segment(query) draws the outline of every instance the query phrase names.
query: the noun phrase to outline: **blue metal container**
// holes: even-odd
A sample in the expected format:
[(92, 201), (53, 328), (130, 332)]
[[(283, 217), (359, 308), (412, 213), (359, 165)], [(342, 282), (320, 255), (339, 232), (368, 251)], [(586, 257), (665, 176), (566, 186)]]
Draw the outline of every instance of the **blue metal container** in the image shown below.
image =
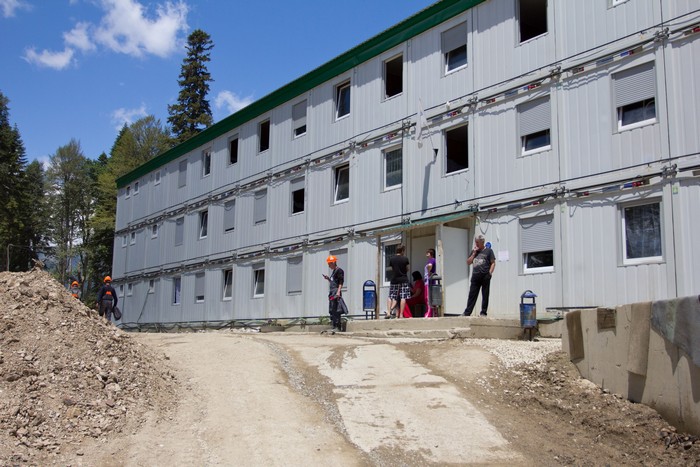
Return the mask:
[[(531, 328), (537, 328), (536, 308), (536, 304), (535, 297), (538, 297), (535, 293), (530, 290), (526, 290), (521, 296), (520, 312), (520, 316), (521, 326), (526, 329)], [(530, 299), (533, 301), (530, 303), (525, 303), (525, 299)]]

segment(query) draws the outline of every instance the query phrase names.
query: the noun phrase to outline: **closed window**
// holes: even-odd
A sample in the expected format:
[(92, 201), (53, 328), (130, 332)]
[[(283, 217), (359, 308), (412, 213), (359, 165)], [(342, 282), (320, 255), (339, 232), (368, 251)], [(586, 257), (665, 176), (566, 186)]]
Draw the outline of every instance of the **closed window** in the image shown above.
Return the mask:
[(235, 164), (238, 162), (239, 142), (238, 135), (230, 139), (228, 145), (229, 153), (228, 164)]
[(302, 292), (302, 279), (303, 275), (302, 260), (302, 256), (292, 258), (287, 259), (287, 294), (298, 294)]
[(127, 239), (127, 235), (123, 235), (121, 236), (122, 240), (122, 247), (126, 247), (128, 242)]
[(178, 187), (181, 188), (186, 186), (187, 178), (187, 160), (184, 160), (179, 162), (178, 169)]
[(350, 114), (351, 92), (350, 81), (346, 81), (337, 86), (335, 90), (335, 97), (336, 119), (343, 117)]
[(195, 302), (198, 303), (204, 302), (205, 298), (205, 272), (195, 274)]
[(126, 198), (130, 198), (131, 194), (131, 185), (129, 185), (126, 187), (126, 191), (125, 194)]
[(662, 260), (662, 249), (661, 206), (659, 202), (622, 206), (623, 261), (626, 264), (636, 264), (645, 262)]
[(139, 193), (139, 189), (140, 185), (139, 181), (136, 181), (134, 184), (134, 195), (137, 195)]
[(133, 294), (133, 283), (128, 283), (127, 286), (127, 296), (132, 296)]
[(464, 170), (468, 168), (468, 125), (465, 125), (445, 131), (445, 173), (448, 174)]
[(199, 213), (199, 239), (206, 238), (208, 234), (208, 210), (204, 210)]
[(520, 37), (520, 42), (524, 42), (528, 40), (544, 34), (548, 32), (547, 21), (547, 0), (519, 0), (518, 17), (518, 21)]
[(654, 63), (651, 62), (614, 74), (613, 78), (615, 105), (617, 114), (618, 130), (625, 130), (649, 124), (656, 122), (656, 84)]
[(182, 245), (184, 240), (184, 217), (176, 218), (175, 225), (175, 246)]
[(159, 225), (155, 224), (151, 226), (152, 230), (152, 239), (154, 239), (158, 237), (158, 226)]
[(550, 131), (551, 121), (551, 112), (550, 97), (546, 96), (523, 103), (517, 106), (518, 121), (521, 146), (521, 155), (528, 155), (534, 153), (551, 149)]
[(400, 55), (384, 62), (384, 84), (385, 98), (389, 98), (397, 95), (403, 93), (403, 56)]
[(347, 164), (334, 168), (334, 202), (338, 202), (345, 201), (349, 199), (349, 165)]
[(306, 134), (307, 128), (306, 118), (307, 114), (307, 102), (308, 101), (304, 100), (292, 106), (293, 133), (293, 137), (297, 137)]
[(230, 300), (232, 297), (232, 287), (233, 269), (228, 269), (223, 271), (223, 293), (222, 300)]
[(467, 65), (467, 35), (468, 31), (466, 21), (442, 33), (441, 42), (442, 52), (444, 57), (445, 69), (445, 74), (461, 68)]
[(265, 120), (259, 124), (258, 134), (259, 138), (259, 152), (264, 152), (270, 148), (270, 120)]
[(265, 271), (264, 264), (260, 264), (253, 267), (253, 297), (263, 297), (265, 289)]
[(178, 276), (173, 278), (172, 300), (172, 304), (175, 305), (179, 305), (181, 301), (181, 277)]
[(203, 177), (208, 176), (211, 172), (211, 151), (212, 150), (208, 149), (202, 152), (202, 175)]
[(291, 199), (291, 213), (295, 214), (304, 212), (305, 196), (305, 181), (303, 177), (291, 181), (290, 185)]
[(402, 149), (400, 148), (387, 151), (384, 154), (385, 182), (385, 189), (400, 187), (402, 183)]
[(155, 185), (159, 185), (161, 181), (161, 171), (159, 170), (155, 172), (154, 186)]
[(156, 280), (152, 279), (149, 280), (148, 292), (146, 293), (151, 294), (155, 293), (156, 284), (155, 286), (155, 284)]
[(266, 222), (267, 191), (266, 189), (258, 191), (254, 195), (254, 224), (261, 224)]
[(224, 204), (224, 232), (232, 232), (235, 228), (235, 209), (236, 201), (232, 200), (228, 201)]
[(133, 245), (136, 243), (136, 234), (135, 232), (131, 232), (130, 235), (130, 244)]
[(554, 231), (553, 216), (552, 215), (520, 220), (520, 233), (521, 249), (524, 273), (532, 273), (549, 272), (553, 271)]

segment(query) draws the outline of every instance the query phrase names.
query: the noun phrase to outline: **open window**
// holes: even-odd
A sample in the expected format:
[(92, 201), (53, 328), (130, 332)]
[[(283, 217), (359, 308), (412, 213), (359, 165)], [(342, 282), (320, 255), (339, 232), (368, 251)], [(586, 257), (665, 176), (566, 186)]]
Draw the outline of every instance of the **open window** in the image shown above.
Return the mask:
[(401, 94), (403, 91), (403, 55), (399, 55), (384, 62), (384, 83), (385, 99)]
[(237, 135), (229, 139), (228, 145), (229, 155), (228, 161), (229, 165), (235, 164), (238, 162), (239, 144), (239, 139)]
[(339, 166), (334, 169), (334, 202), (336, 203), (349, 200), (349, 164), (345, 164), (340, 166)]
[(224, 232), (232, 232), (235, 228), (235, 204), (236, 204), (235, 200), (231, 200), (224, 203)]
[(291, 214), (295, 214), (304, 212), (305, 206), (305, 181), (304, 176), (291, 181), (290, 184), (291, 213)]
[(254, 224), (261, 224), (266, 222), (267, 193), (267, 188), (259, 191), (255, 192), (254, 197)]
[(445, 173), (448, 174), (464, 170), (468, 168), (468, 125), (463, 125), (444, 131), (445, 145)]
[(265, 288), (265, 267), (263, 263), (253, 266), (253, 298), (259, 298), (264, 296)]
[(554, 254), (554, 224), (552, 215), (538, 217), (520, 220), (520, 236), (523, 271), (524, 274), (533, 273), (552, 272), (554, 269), (553, 252)]
[(294, 139), (295, 138), (306, 134), (307, 128), (306, 118), (307, 116), (307, 100), (304, 100), (292, 106), (293, 135)]
[(205, 272), (195, 273), (195, 303), (203, 303), (205, 299)]
[(346, 116), (350, 114), (351, 96), (351, 90), (350, 81), (348, 80), (336, 86), (335, 91), (335, 100), (336, 120)]
[(654, 123), (657, 121), (656, 108), (656, 84), (654, 62), (650, 62), (639, 66), (619, 72), (613, 75), (615, 105), (617, 114), (618, 131), (630, 129)]
[(258, 130), (259, 142), (259, 152), (261, 153), (268, 150), (270, 147), (270, 119), (260, 122)]
[(181, 276), (177, 276), (173, 278), (172, 299), (172, 304), (175, 305), (179, 305), (181, 302)]
[(227, 269), (222, 271), (222, 276), (223, 281), (222, 288), (223, 289), (222, 300), (232, 300), (232, 287), (233, 269)]
[(551, 108), (549, 96), (545, 96), (521, 104), (517, 106), (518, 120), (521, 149), (521, 155), (527, 155), (551, 149)]
[(206, 176), (210, 175), (211, 171), (211, 151), (212, 150), (208, 149), (202, 152), (202, 177), (206, 177)]
[(521, 43), (544, 34), (548, 32), (547, 21), (547, 0), (518, 0), (518, 23)]
[(204, 210), (199, 213), (199, 238), (202, 239), (208, 237), (208, 210)]
[(441, 46), (444, 59), (445, 74), (467, 66), (467, 37), (468, 31), (466, 21), (442, 33), (441, 40)]

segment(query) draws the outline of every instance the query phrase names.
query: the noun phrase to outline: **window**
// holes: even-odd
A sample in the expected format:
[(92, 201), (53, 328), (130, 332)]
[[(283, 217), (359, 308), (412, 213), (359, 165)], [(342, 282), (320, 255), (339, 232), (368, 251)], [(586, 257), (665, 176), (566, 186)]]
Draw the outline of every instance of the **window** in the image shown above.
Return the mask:
[(212, 150), (208, 149), (202, 152), (202, 177), (204, 177), (208, 176), (211, 172), (211, 151)]
[(302, 213), (304, 210), (305, 198), (305, 191), (304, 178), (302, 177), (291, 181), (290, 185), (291, 199), (291, 213), (293, 214)]
[(266, 222), (266, 218), (267, 190), (265, 189), (259, 191), (254, 194), (254, 224), (261, 224)]
[(645, 262), (662, 260), (661, 215), (661, 207), (659, 202), (644, 204), (640, 204), (622, 207), (623, 263), (628, 264), (637, 264)]
[(385, 189), (395, 188), (401, 186), (402, 182), (402, 149), (400, 148), (387, 151), (384, 154), (385, 184)]
[(175, 246), (178, 246), (183, 244), (184, 238), (184, 217), (181, 217), (175, 220)]
[(187, 160), (184, 160), (179, 162), (178, 171), (178, 188), (181, 188), (186, 186), (187, 176)]
[(259, 153), (264, 152), (270, 148), (270, 120), (264, 120), (259, 125)]
[(254, 298), (263, 297), (265, 288), (264, 289), (265, 279), (265, 271), (264, 264), (260, 264), (253, 266), (253, 281), (254, 279), (253, 296)]
[(136, 234), (135, 232), (131, 232), (130, 235), (130, 244), (133, 245), (136, 243)]
[(466, 21), (442, 33), (441, 42), (442, 51), (444, 58), (445, 74), (466, 66), (467, 64), (467, 37), (468, 31)]
[(133, 285), (132, 283), (128, 283), (127, 286), (127, 296), (132, 296), (133, 294)]
[(522, 219), (520, 223), (521, 237), (520, 235), (521, 246), (521, 250), (523, 257), (523, 273), (553, 272), (554, 229), (553, 220), (553, 215), (526, 219)]
[(302, 258), (300, 255), (299, 257), (289, 258), (287, 261), (287, 294), (300, 294), (302, 291), (302, 279), (303, 275)]
[(224, 232), (232, 232), (235, 228), (235, 200), (231, 200), (224, 204)]
[(229, 141), (228, 145), (229, 151), (229, 155), (228, 162), (230, 165), (238, 163), (239, 141), (238, 136), (233, 136)]
[(155, 281), (154, 279), (150, 279), (147, 293), (150, 294), (156, 293), (155, 292)]
[(346, 271), (344, 284), (342, 288), (343, 292), (347, 290), (347, 284), (351, 282), (350, 278), (349, 278), (351, 274), (348, 274), (347, 271), (349, 270), (347, 256), (348, 258), (348, 251), (345, 247), (344, 249), (331, 250), (329, 255), (335, 256), (337, 260), (337, 265), (345, 271)]
[(178, 305), (180, 304), (181, 294), (181, 277), (178, 276), (173, 278), (173, 285), (172, 304), (174, 305)]
[(126, 198), (129, 198), (131, 195), (131, 187), (129, 184), (126, 188)]
[(232, 287), (233, 269), (228, 269), (223, 271), (223, 293), (222, 300), (232, 300)]
[(124, 295), (124, 285), (122, 284), (119, 285), (118, 295), (119, 297), (123, 297)]
[(628, 1), (629, 0), (610, 0), (610, 6), (613, 7), (619, 5)]
[(617, 114), (618, 130), (634, 128), (656, 122), (655, 96), (656, 90), (654, 61), (614, 74), (613, 77), (615, 104)]
[(307, 129), (306, 119), (307, 113), (307, 100), (304, 100), (292, 106), (293, 133), (293, 137), (297, 137), (305, 134)]
[(351, 94), (350, 81), (346, 81), (336, 86), (335, 95), (336, 119), (339, 119), (345, 116), (350, 114), (350, 100)]
[(122, 247), (126, 247), (127, 245), (127, 235), (122, 235)]
[(159, 185), (161, 181), (161, 171), (159, 170), (155, 172), (155, 178), (154, 185)]
[(391, 283), (390, 282), (393, 277), (393, 271), (390, 265), (390, 261), (391, 257), (395, 256), (396, 252), (399, 242), (390, 243), (384, 244), (383, 264), (384, 276), (384, 285), (387, 286)]
[(195, 303), (200, 303), (204, 302), (205, 298), (205, 272), (195, 273)]
[(395, 96), (403, 92), (403, 56), (400, 55), (384, 62), (384, 83), (385, 99)]
[(155, 224), (153, 225), (152, 226), (152, 239), (154, 239), (158, 237), (158, 226), (159, 225)]
[(519, 17), (519, 21), (520, 43), (541, 35), (547, 33), (547, 0), (519, 0), (519, 7), (518, 11)]
[(551, 121), (551, 113), (550, 96), (545, 96), (521, 104), (517, 106), (518, 121), (521, 144), (521, 155), (526, 155), (551, 149), (550, 131)]
[(334, 202), (337, 203), (343, 201), (349, 200), (349, 164), (346, 164), (335, 168), (334, 173)]
[(445, 155), (445, 173), (448, 174), (466, 169), (468, 168), (468, 124), (445, 131), (445, 144), (446, 148)]
[(136, 181), (134, 184), (134, 191), (133, 189), (134, 195), (137, 195), (139, 192), (139, 181)]
[(199, 213), (199, 239), (206, 238), (208, 234), (208, 210), (204, 210)]

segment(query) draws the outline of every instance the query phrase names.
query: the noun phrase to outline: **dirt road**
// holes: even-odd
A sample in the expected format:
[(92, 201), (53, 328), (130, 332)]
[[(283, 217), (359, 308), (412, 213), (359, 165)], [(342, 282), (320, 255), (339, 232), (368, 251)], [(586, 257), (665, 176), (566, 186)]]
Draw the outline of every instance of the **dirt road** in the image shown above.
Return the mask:
[[(537, 410), (521, 411), (513, 401), (521, 396), (487, 382), (509, 380), (493, 373), (503, 371), (492, 354), (479, 347), (456, 341), (425, 341), (402, 339), (373, 339), (311, 334), (247, 334), (214, 332), (185, 334), (142, 334), (134, 338), (167, 354), (183, 387), (171, 411), (147, 414), (146, 420), (127, 433), (83, 450), (77, 464), (162, 466), (185, 465), (330, 465), (349, 466), (380, 465), (546, 465), (587, 464), (666, 463), (661, 443), (652, 453), (630, 453), (634, 438), (628, 443), (600, 441), (600, 428), (575, 426), (569, 414)], [(668, 458), (669, 465), (678, 465), (678, 458)], [(643, 425), (651, 423), (645, 411)], [(580, 389), (595, 394), (593, 387)]]

